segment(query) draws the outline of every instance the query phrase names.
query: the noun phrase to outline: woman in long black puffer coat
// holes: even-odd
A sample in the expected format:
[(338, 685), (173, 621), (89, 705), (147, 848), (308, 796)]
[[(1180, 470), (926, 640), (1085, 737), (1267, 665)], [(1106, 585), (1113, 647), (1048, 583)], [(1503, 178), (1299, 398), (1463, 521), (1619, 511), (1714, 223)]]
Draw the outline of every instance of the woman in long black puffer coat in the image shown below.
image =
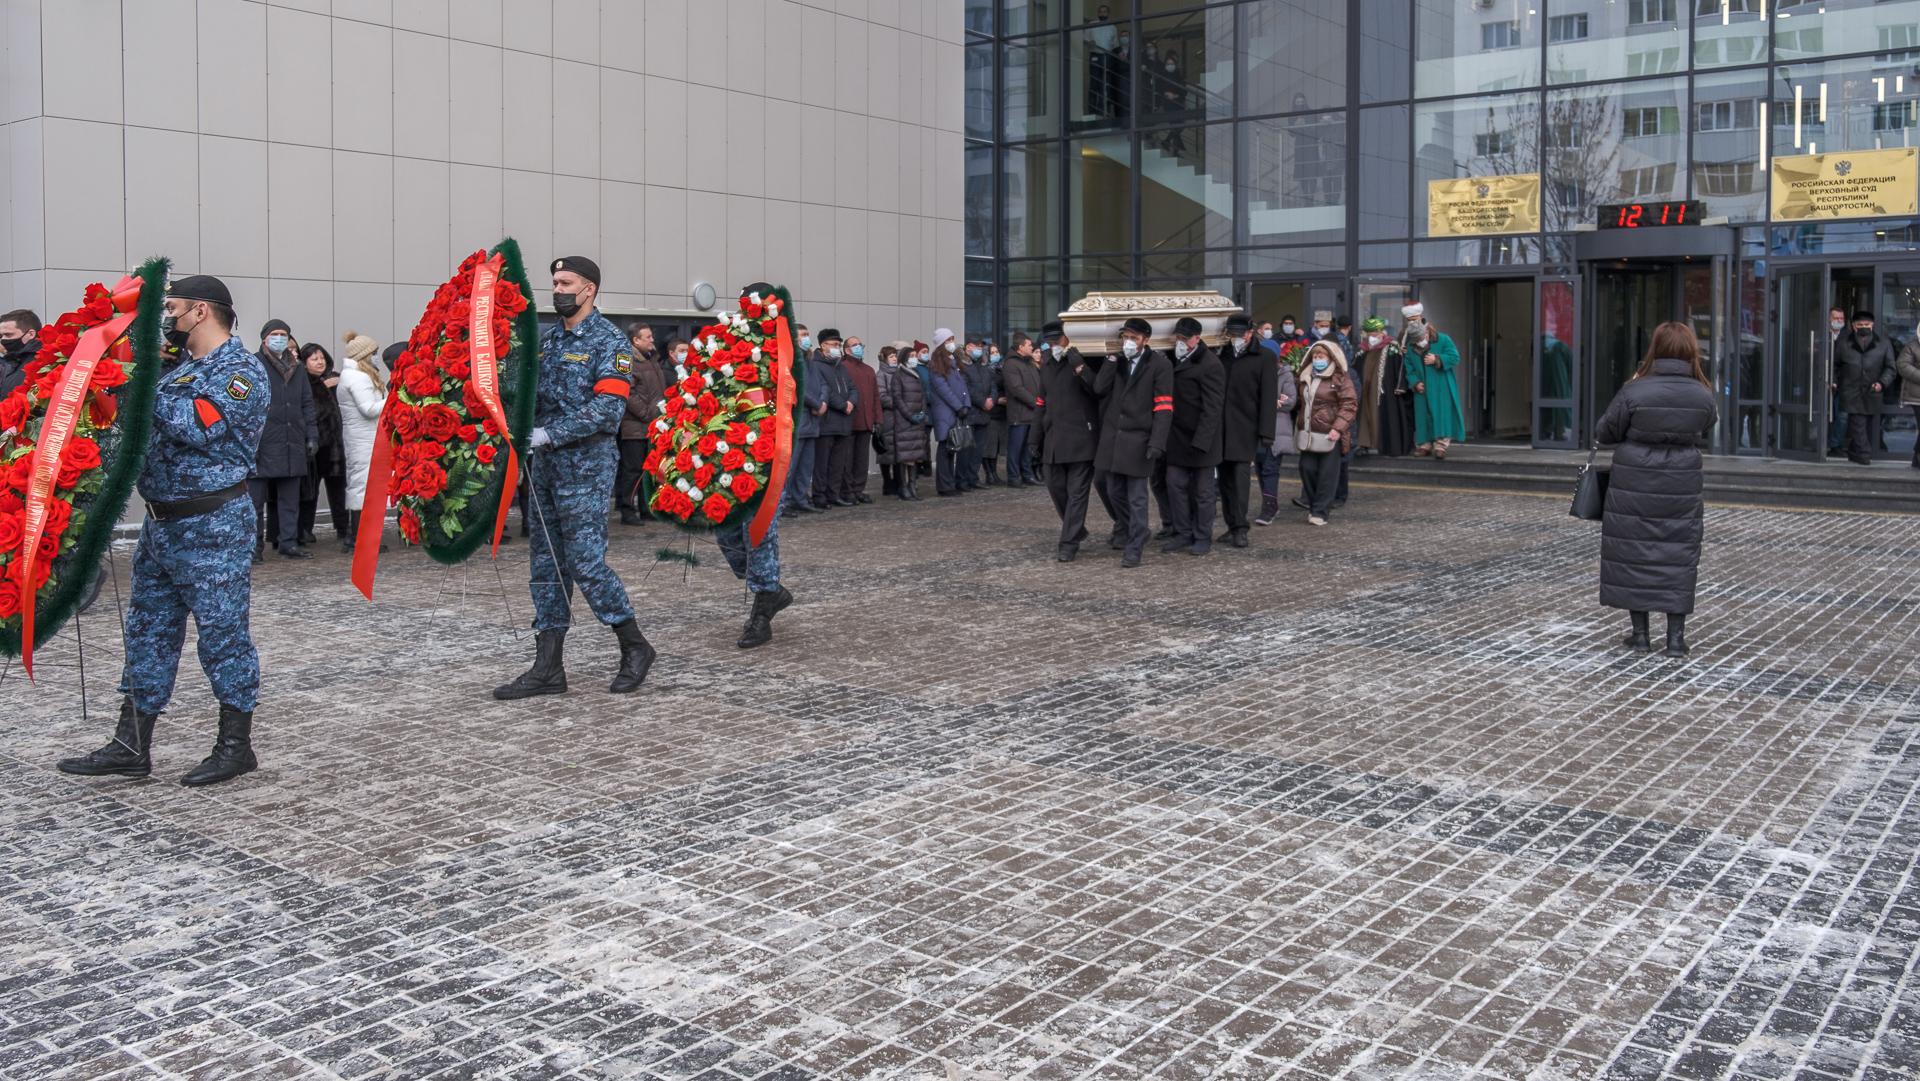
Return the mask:
[(1694, 608), (1698, 566), (1703, 536), (1703, 471), (1699, 443), (1718, 418), (1711, 384), (1703, 370), (1698, 341), (1688, 325), (1670, 321), (1656, 328), (1650, 349), (1633, 377), (1619, 392), (1596, 427), (1597, 442), (1615, 447), (1602, 528), (1601, 604), (1630, 611), (1633, 629), (1625, 644), (1638, 651), (1649, 651), (1649, 612), (1667, 613), (1667, 657), (1686, 656), (1685, 623)]
[(318, 343), (307, 343), (299, 353), (305, 366), (313, 397), (319, 436), (318, 449), (310, 459), (309, 470), (302, 483), (298, 524), (299, 542), (308, 546), (316, 543), (315, 528), (319, 496), (324, 491), (328, 499), (331, 524), (342, 543), (348, 539), (348, 514), (345, 503), (346, 479), (342, 432), (342, 419), (335, 391), (340, 379), (330, 354)]

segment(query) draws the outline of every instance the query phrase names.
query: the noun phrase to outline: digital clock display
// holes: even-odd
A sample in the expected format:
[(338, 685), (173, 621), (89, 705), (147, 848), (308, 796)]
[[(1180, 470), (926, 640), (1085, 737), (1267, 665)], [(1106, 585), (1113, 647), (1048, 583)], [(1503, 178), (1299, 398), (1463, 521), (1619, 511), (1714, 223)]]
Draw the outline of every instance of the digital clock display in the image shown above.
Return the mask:
[(1698, 224), (1703, 215), (1703, 205), (1697, 201), (1666, 201), (1662, 202), (1641, 202), (1603, 205), (1598, 208), (1598, 227), (1602, 229), (1629, 229)]

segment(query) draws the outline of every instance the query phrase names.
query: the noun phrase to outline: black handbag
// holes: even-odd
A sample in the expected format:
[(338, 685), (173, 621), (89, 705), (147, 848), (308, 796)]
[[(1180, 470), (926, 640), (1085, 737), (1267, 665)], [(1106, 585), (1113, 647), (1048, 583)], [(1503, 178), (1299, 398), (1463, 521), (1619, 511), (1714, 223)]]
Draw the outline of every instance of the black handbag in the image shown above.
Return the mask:
[(1595, 462), (1598, 446), (1596, 442), (1585, 465), (1580, 469), (1569, 513), (1576, 518), (1588, 521), (1598, 521), (1603, 520), (1611, 470), (1597, 467)]

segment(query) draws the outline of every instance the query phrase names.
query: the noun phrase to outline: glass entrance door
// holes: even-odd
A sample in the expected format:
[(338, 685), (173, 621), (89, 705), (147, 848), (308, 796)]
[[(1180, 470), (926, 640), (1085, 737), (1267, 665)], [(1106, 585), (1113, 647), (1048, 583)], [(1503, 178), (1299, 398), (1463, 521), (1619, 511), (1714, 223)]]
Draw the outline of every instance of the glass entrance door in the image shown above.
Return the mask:
[(1827, 266), (1817, 265), (1781, 270), (1774, 277), (1771, 309), (1774, 452), (1780, 457), (1807, 460), (1824, 460), (1829, 390), (1824, 375), (1829, 283)]
[(1660, 323), (1676, 318), (1676, 270), (1671, 264), (1635, 263), (1595, 266), (1590, 276), (1593, 288), (1590, 310), (1591, 346), (1586, 357), (1588, 430), (1637, 368), (1651, 342), (1653, 332)]
[[(1895, 342), (1897, 350), (1905, 347), (1920, 330), (1920, 267), (1881, 267), (1879, 278), (1878, 302), (1875, 307), (1880, 332)], [(1885, 455), (1902, 460), (1913, 460), (1920, 435), (1920, 420), (1911, 409), (1900, 405), (1901, 390), (1896, 386), (1887, 388), (1884, 396), (1879, 445)]]
[(1535, 421), (1533, 444), (1537, 447), (1571, 448), (1578, 445), (1578, 434), (1575, 429), (1578, 406), (1575, 350), (1579, 341), (1577, 278), (1542, 278), (1538, 286), (1540, 307), (1539, 326), (1540, 341), (1535, 371)]

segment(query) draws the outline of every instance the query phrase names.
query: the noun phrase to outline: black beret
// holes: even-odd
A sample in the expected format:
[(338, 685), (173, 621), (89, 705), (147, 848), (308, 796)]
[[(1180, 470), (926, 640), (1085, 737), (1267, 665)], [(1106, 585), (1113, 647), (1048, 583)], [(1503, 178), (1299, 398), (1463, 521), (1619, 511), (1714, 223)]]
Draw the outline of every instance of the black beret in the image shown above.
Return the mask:
[(1051, 321), (1044, 324), (1039, 332), (1042, 340), (1050, 342), (1065, 336), (1063, 324), (1058, 321)]
[(1202, 325), (1195, 319), (1191, 317), (1182, 317), (1175, 324), (1173, 330), (1174, 337), (1185, 338), (1196, 336), (1202, 333)]
[(836, 329), (830, 328), (821, 331), (817, 336), (817, 340), (822, 342), (843, 340), (841, 333)]
[(601, 272), (596, 262), (584, 256), (568, 256), (555, 259), (550, 268), (550, 274), (556, 275), (562, 271), (570, 271), (598, 287), (601, 283)]
[(1152, 333), (1151, 325), (1145, 320), (1138, 317), (1130, 317), (1123, 323), (1122, 330), (1137, 333), (1143, 336), (1151, 337)]
[(260, 335), (263, 338), (277, 330), (290, 333), (290, 326), (284, 321), (276, 318), (268, 320), (262, 327)]
[(172, 281), (167, 296), (185, 300), (210, 302), (232, 307), (232, 300), (230, 292), (223, 282), (217, 278), (206, 275), (194, 275)]
[(1227, 317), (1224, 328), (1225, 333), (1232, 335), (1240, 335), (1251, 329), (1253, 325), (1249, 317), (1244, 313), (1235, 313)]
[(407, 350), (408, 342), (403, 341), (393, 343), (385, 348), (381, 355), (382, 361), (390, 371), (401, 355)]

